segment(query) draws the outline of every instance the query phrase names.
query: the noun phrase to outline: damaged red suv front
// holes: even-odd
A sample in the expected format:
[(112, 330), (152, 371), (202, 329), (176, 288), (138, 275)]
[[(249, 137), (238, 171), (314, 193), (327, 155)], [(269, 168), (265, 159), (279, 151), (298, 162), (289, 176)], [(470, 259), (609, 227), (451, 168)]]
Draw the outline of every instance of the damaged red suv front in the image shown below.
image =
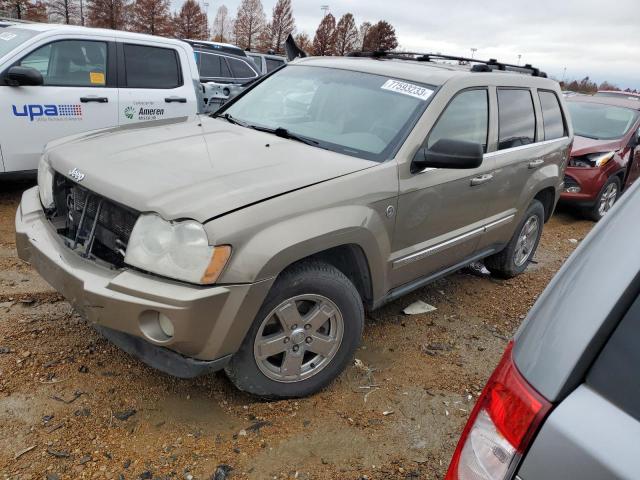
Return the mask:
[(565, 173), (564, 190), (561, 196), (561, 201), (583, 209), (591, 219), (598, 221), (613, 206), (624, 189), (631, 185), (640, 175), (640, 106), (637, 102), (608, 97), (590, 97), (584, 96), (570, 99), (568, 104), (576, 134), (569, 164)]

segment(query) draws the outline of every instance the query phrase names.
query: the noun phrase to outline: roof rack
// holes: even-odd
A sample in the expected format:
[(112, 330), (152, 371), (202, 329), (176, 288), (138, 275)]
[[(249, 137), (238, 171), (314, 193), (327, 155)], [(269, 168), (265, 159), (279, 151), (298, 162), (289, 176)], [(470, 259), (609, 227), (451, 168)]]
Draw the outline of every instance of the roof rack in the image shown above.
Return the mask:
[(483, 60), (471, 58), (433, 53), (409, 52), (381, 51), (374, 51), (372, 52), (351, 52), (346, 55), (350, 57), (360, 57), (380, 59), (387, 59), (408, 60), (428, 62), (435, 60), (449, 60), (458, 61), (460, 65), (472, 65), (470, 70), (473, 72), (490, 72), (495, 70), (516, 72), (533, 76), (547, 78), (547, 74), (529, 64), (523, 66), (499, 62), (495, 59)]

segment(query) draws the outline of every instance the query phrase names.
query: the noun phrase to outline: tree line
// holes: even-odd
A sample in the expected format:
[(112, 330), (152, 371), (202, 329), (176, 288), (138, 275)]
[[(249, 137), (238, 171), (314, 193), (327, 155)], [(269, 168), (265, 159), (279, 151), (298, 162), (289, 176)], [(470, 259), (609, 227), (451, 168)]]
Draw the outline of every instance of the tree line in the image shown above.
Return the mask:
[(600, 90), (617, 91), (623, 91), (629, 93), (640, 93), (638, 90), (629, 88), (623, 89), (612, 83), (605, 81), (599, 84), (593, 81), (587, 76), (580, 80), (568, 80), (560, 82), (561, 88), (564, 90), (587, 94), (593, 94)]
[(41, 22), (60, 23), (130, 31), (162, 36), (233, 43), (244, 49), (284, 54), (284, 43), (289, 34), (294, 34), (298, 45), (304, 50), (314, 55), (344, 55), (352, 51), (392, 50), (398, 46), (395, 30), (391, 24), (383, 20), (373, 23), (365, 21), (358, 26), (353, 13), (346, 13), (338, 19), (330, 12), (323, 16), (312, 38), (305, 32), (298, 32), (294, 18), (291, 0), (277, 0), (268, 19), (260, 0), (242, 0), (234, 18), (225, 5), (220, 5), (210, 26), (206, 13), (196, 0), (185, 0), (178, 12), (171, 12), (170, 0), (0, 0), (0, 11), (19, 19)]

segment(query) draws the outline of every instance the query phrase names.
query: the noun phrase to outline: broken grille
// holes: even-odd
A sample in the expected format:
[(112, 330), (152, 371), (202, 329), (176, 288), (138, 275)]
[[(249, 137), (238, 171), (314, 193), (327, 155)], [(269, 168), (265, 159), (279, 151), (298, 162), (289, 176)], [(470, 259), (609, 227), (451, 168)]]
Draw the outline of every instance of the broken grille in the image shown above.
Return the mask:
[(130, 236), (139, 214), (135, 211), (84, 188), (60, 175), (56, 175), (54, 182), (55, 211), (50, 215), (50, 219), (64, 239), (67, 246), (86, 258), (99, 259), (117, 268), (124, 266), (124, 257)]

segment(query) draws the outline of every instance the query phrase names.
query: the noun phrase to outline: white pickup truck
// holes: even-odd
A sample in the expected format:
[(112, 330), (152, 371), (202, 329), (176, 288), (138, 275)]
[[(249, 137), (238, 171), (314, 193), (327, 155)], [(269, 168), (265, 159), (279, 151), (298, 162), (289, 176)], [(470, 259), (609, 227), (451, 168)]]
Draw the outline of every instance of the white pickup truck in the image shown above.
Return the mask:
[(0, 29), (0, 175), (35, 170), (44, 147), (50, 140), (91, 130), (130, 125), (142, 122), (175, 121), (197, 115), (206, 109), (193, 49), (188, 43), (178, 40), (119, 31), (50, 24), (18, 24)]

